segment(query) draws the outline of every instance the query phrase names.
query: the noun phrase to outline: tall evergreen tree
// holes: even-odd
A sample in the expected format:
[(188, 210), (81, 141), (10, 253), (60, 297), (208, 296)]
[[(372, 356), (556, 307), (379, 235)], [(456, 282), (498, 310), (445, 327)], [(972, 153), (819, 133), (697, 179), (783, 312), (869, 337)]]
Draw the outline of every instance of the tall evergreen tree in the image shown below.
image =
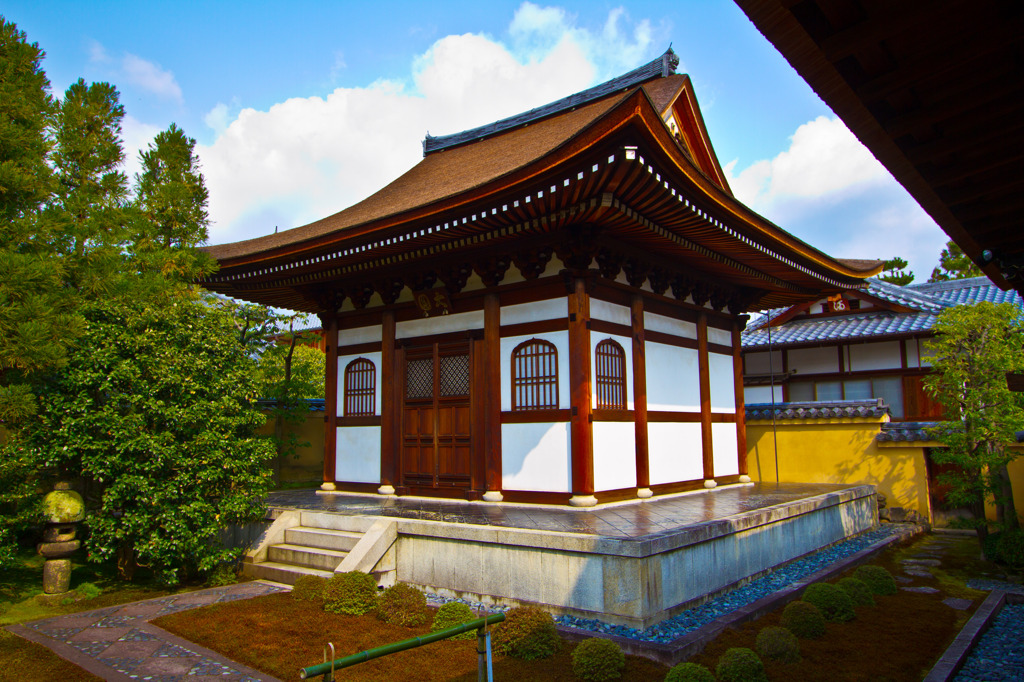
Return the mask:
[(158, 134), (146, 150), (140, 153), (142, 173), (136, 175), (136, 200), (146, 220), (145, 225), (138, 238), (152, 240), (165, 249), (196, 246), (207, 241), (209, 220), (207, 211), (208, 195), (194, 150), (195, 140), (186, 136), (182, 130), (172, 123), (169, 129)]
[(984, 274), (981, 270), (962, 250), (954, 241), (949, 240), (940, 255), (939, 267), (934, 268), (928, 281), (935, 282), (982, 276)]
[(914, 272), (906, 270), (908, 263), (906, 260), (899, 257), (894, 258), (883, 261), (883, 269), (882, 273), (878, 275), (878, 279), (891, 283), (902, 286), (912, 283), (915, 277)]

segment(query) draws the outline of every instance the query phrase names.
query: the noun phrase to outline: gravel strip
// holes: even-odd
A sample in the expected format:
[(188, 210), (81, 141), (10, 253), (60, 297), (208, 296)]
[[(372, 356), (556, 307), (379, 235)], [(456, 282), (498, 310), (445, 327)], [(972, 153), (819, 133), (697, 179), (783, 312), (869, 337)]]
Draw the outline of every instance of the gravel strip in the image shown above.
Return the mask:
[(1024, 584), (987, 579), (971, 579), (966, 583), (968, 588), (984, 591), (991, 591), (996, 590), (1004, 592), (1024, 595)]
[(979, 641), (975, 644), (958, 674), (953, 678), (954, 682), (1012, 682), (1024, 679), (1024, 604), (1006, 603)]
[[(606, 623), (596, 619), (585, 619), (567, 615), (554, 618), (557, 623), (575, 628), (651, 642), (668, 643), (713, 621), (721, 616), (753, 603), (814, 573), (835, 562), (858, 552), (877, 542), (900, 532), (902, 527), (897, 524), (885, 524), (874, 530), (822, 550), (773, 570), (768, 574), (644, 630)], [(439, 604), (454, 601), (465, 603), (475, 610), (505, 611), (509, 608), (450, 598), (428, 593), (428, 603)]]

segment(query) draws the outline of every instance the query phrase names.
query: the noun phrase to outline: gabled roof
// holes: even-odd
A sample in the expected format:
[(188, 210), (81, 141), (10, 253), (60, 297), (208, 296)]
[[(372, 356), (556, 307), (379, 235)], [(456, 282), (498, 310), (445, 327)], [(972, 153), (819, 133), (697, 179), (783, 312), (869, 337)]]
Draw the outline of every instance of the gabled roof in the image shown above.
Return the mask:
[[(771, 346), (776, 347), (830, 343), (851, 340), (881, 339), (929, 332), (942, 309), (957, 305), (966, 305), (985, 301), (995, 303), (1008, 302), (1024, 309), (1024, 302), (1015, 291), (1003, 291), (984, 276), (936, 283), (923, 283), (901, 286), (875, 279), (867, 279), (867, 288), (857, 293), (907, 309), (903, 311), (881, 308), (872, 308), (843, 315), (789, 320), (771, 328)], [(767, 347), (769, 343), (767, 324), (770, 320), (777, 319), (792, 308), (778, 308), (766, 312), (752, 322), (742, 334), (743, 347)]]

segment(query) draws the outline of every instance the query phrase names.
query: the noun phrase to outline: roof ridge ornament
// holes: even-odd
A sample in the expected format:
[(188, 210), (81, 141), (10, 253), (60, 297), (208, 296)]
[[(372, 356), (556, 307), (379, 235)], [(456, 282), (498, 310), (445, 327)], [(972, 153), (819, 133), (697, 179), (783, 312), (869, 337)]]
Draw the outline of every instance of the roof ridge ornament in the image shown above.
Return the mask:
[(568, 111), (654, 79), (674, 75), (679, 63), (679, 57), (672, 51), (671, 44), (666, 52), (652, 61), (633, 70), (585, 90), (519, 114), (475, 128), (444, 136), (432, 136), (428, 133), (423, 141), (424, 156), (431, 153), (481, 139), (536, 122), (554, 115)]

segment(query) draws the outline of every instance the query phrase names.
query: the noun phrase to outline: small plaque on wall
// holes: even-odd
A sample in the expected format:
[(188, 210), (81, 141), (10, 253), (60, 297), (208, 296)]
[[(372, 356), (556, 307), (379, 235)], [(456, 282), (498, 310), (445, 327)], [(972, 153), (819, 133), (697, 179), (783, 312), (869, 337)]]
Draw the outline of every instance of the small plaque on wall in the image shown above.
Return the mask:
[(430, 317), (438, 315), (446, 315), (450, 313), (451, 309), (451, 303), (446, 290), (442, 288), (437, 288), (419, 292), (415, 294), (415, 301), (417, 306), (422, 312), (424, 317)]

